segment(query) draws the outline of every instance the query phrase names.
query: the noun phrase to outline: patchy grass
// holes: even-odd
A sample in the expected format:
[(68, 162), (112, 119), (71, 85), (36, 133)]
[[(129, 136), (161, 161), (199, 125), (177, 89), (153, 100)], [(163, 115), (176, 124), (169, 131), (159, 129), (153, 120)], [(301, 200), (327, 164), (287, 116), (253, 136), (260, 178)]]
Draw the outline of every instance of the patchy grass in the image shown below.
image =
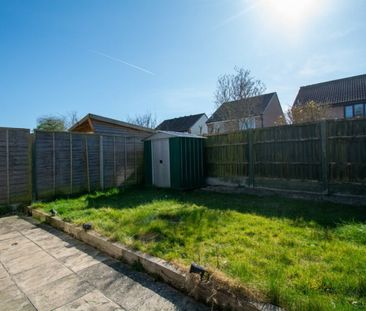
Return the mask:
[(188, 192), (179, 192), (151, 189), (129, 189), (124, 191), (115, 190), (83, 196), (73, 199), (61, 199), (48, 203), (38, 203), (33, 206), (49, 212), (54, 207), (63, 219), (78, 224), (92, 222), (95, 229), (104, 235), (137, 249), (180, 264), (188, 265), (193, 261), (222, 273), (247, 289), (260, 294), (260, 298), (291, 310), (366, 310), (366, 208), (272, 197), (260, 197), (241, 195), (207, 193), (202, 191)]

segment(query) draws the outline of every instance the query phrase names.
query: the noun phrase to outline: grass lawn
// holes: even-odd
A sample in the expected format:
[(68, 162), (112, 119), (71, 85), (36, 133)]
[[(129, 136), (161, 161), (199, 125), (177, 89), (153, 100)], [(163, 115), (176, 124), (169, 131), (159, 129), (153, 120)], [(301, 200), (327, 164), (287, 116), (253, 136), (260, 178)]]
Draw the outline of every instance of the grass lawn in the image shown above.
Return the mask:
[(131, 188), (124, 191), (115, 190), (83, 196), (73, 199), (61, 199), (48, 203), (38, 203), (33, 206), (48, 211), (55, 208), (63, 219), (78, 224), (92, 222), (95, 229), (102, 234), (131, 247), (174, 262), (188, 266), (193, 261), (222, 273), (266, 301), (282, 306), (289, 310), (366, 310), (366, 208), (272, 197), (258, 197), (246, 195), (209, 193), (204, 191), (180, 192), (164, 190)]

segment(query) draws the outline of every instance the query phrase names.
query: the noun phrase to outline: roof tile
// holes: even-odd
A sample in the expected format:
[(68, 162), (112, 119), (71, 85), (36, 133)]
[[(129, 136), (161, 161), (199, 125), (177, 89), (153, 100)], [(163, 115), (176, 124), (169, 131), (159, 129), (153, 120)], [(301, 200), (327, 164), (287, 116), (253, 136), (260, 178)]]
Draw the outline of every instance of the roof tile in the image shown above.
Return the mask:
[(356, 76), (330, 81), (301, 87), (295, 100), (294, 105), (299, 105), (304, 104), (310, 101), (314, 101), (319, 103), (336, 104), (340, 104), (348, 102), (366, 101), (366, 74), (362, 75)]
[(228, 120), (234, 120), (244, 118), (250, 116), (257, 116), (263, 113), (272, 98), (277, 93), (270, 93), (230, 102), (223, 103), (214, 113), (208, 120), (206, 123), (216, 122)]
[(166, 120), (157, 126), (156, 130), (166, 131), (183, 132), (188, 132), (193, 125), (204, 115), (204, 113), (200, 113), (202, 114), (199, 114), (187, 116), (171, 119)]

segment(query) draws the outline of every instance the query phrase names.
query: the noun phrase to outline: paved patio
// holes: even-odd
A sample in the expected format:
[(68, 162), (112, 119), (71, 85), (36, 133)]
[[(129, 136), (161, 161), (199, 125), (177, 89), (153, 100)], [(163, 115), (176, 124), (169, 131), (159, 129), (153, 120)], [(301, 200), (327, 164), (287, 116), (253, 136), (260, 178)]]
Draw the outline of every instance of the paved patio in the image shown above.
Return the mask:
[(11, 216), (0, 219), (0, 310), (124, 310), (128, 311), (143, 310), (178, 310), (201, 311), (209, 309), (165, 284), (155, 281), (146, 274), (134, 271), (124, 264), (111, 258), (57, 230), (39, 223), (28, 217)]

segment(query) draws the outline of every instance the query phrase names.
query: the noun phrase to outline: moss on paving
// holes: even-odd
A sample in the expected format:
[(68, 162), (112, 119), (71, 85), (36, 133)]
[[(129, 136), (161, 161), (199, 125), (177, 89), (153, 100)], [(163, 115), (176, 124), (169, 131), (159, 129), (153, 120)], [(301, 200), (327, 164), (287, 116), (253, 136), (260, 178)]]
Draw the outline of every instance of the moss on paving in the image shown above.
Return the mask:
[(259, 197), (246, 195), (210, 193), (202, 191), (182, 192), (140, 188), (134, 188), (123, 191), (115, 189), (107, 192), (87, 195), (72, 199), (60, 199), (52, 202), (33, 204), (37, 207), (49, 212), (54, 207), (62, 219), (78, 224), (92, 222), (95, 229), (104, 235), (137, 249), (168, 260), (188, 265), (193, 261), (219, 271), (254, 292), (259, 292), (262, 299), (290, 310), (366, 310), (366, 207), (356, 207), (320, 202), (313, 202), (275, 197)]

